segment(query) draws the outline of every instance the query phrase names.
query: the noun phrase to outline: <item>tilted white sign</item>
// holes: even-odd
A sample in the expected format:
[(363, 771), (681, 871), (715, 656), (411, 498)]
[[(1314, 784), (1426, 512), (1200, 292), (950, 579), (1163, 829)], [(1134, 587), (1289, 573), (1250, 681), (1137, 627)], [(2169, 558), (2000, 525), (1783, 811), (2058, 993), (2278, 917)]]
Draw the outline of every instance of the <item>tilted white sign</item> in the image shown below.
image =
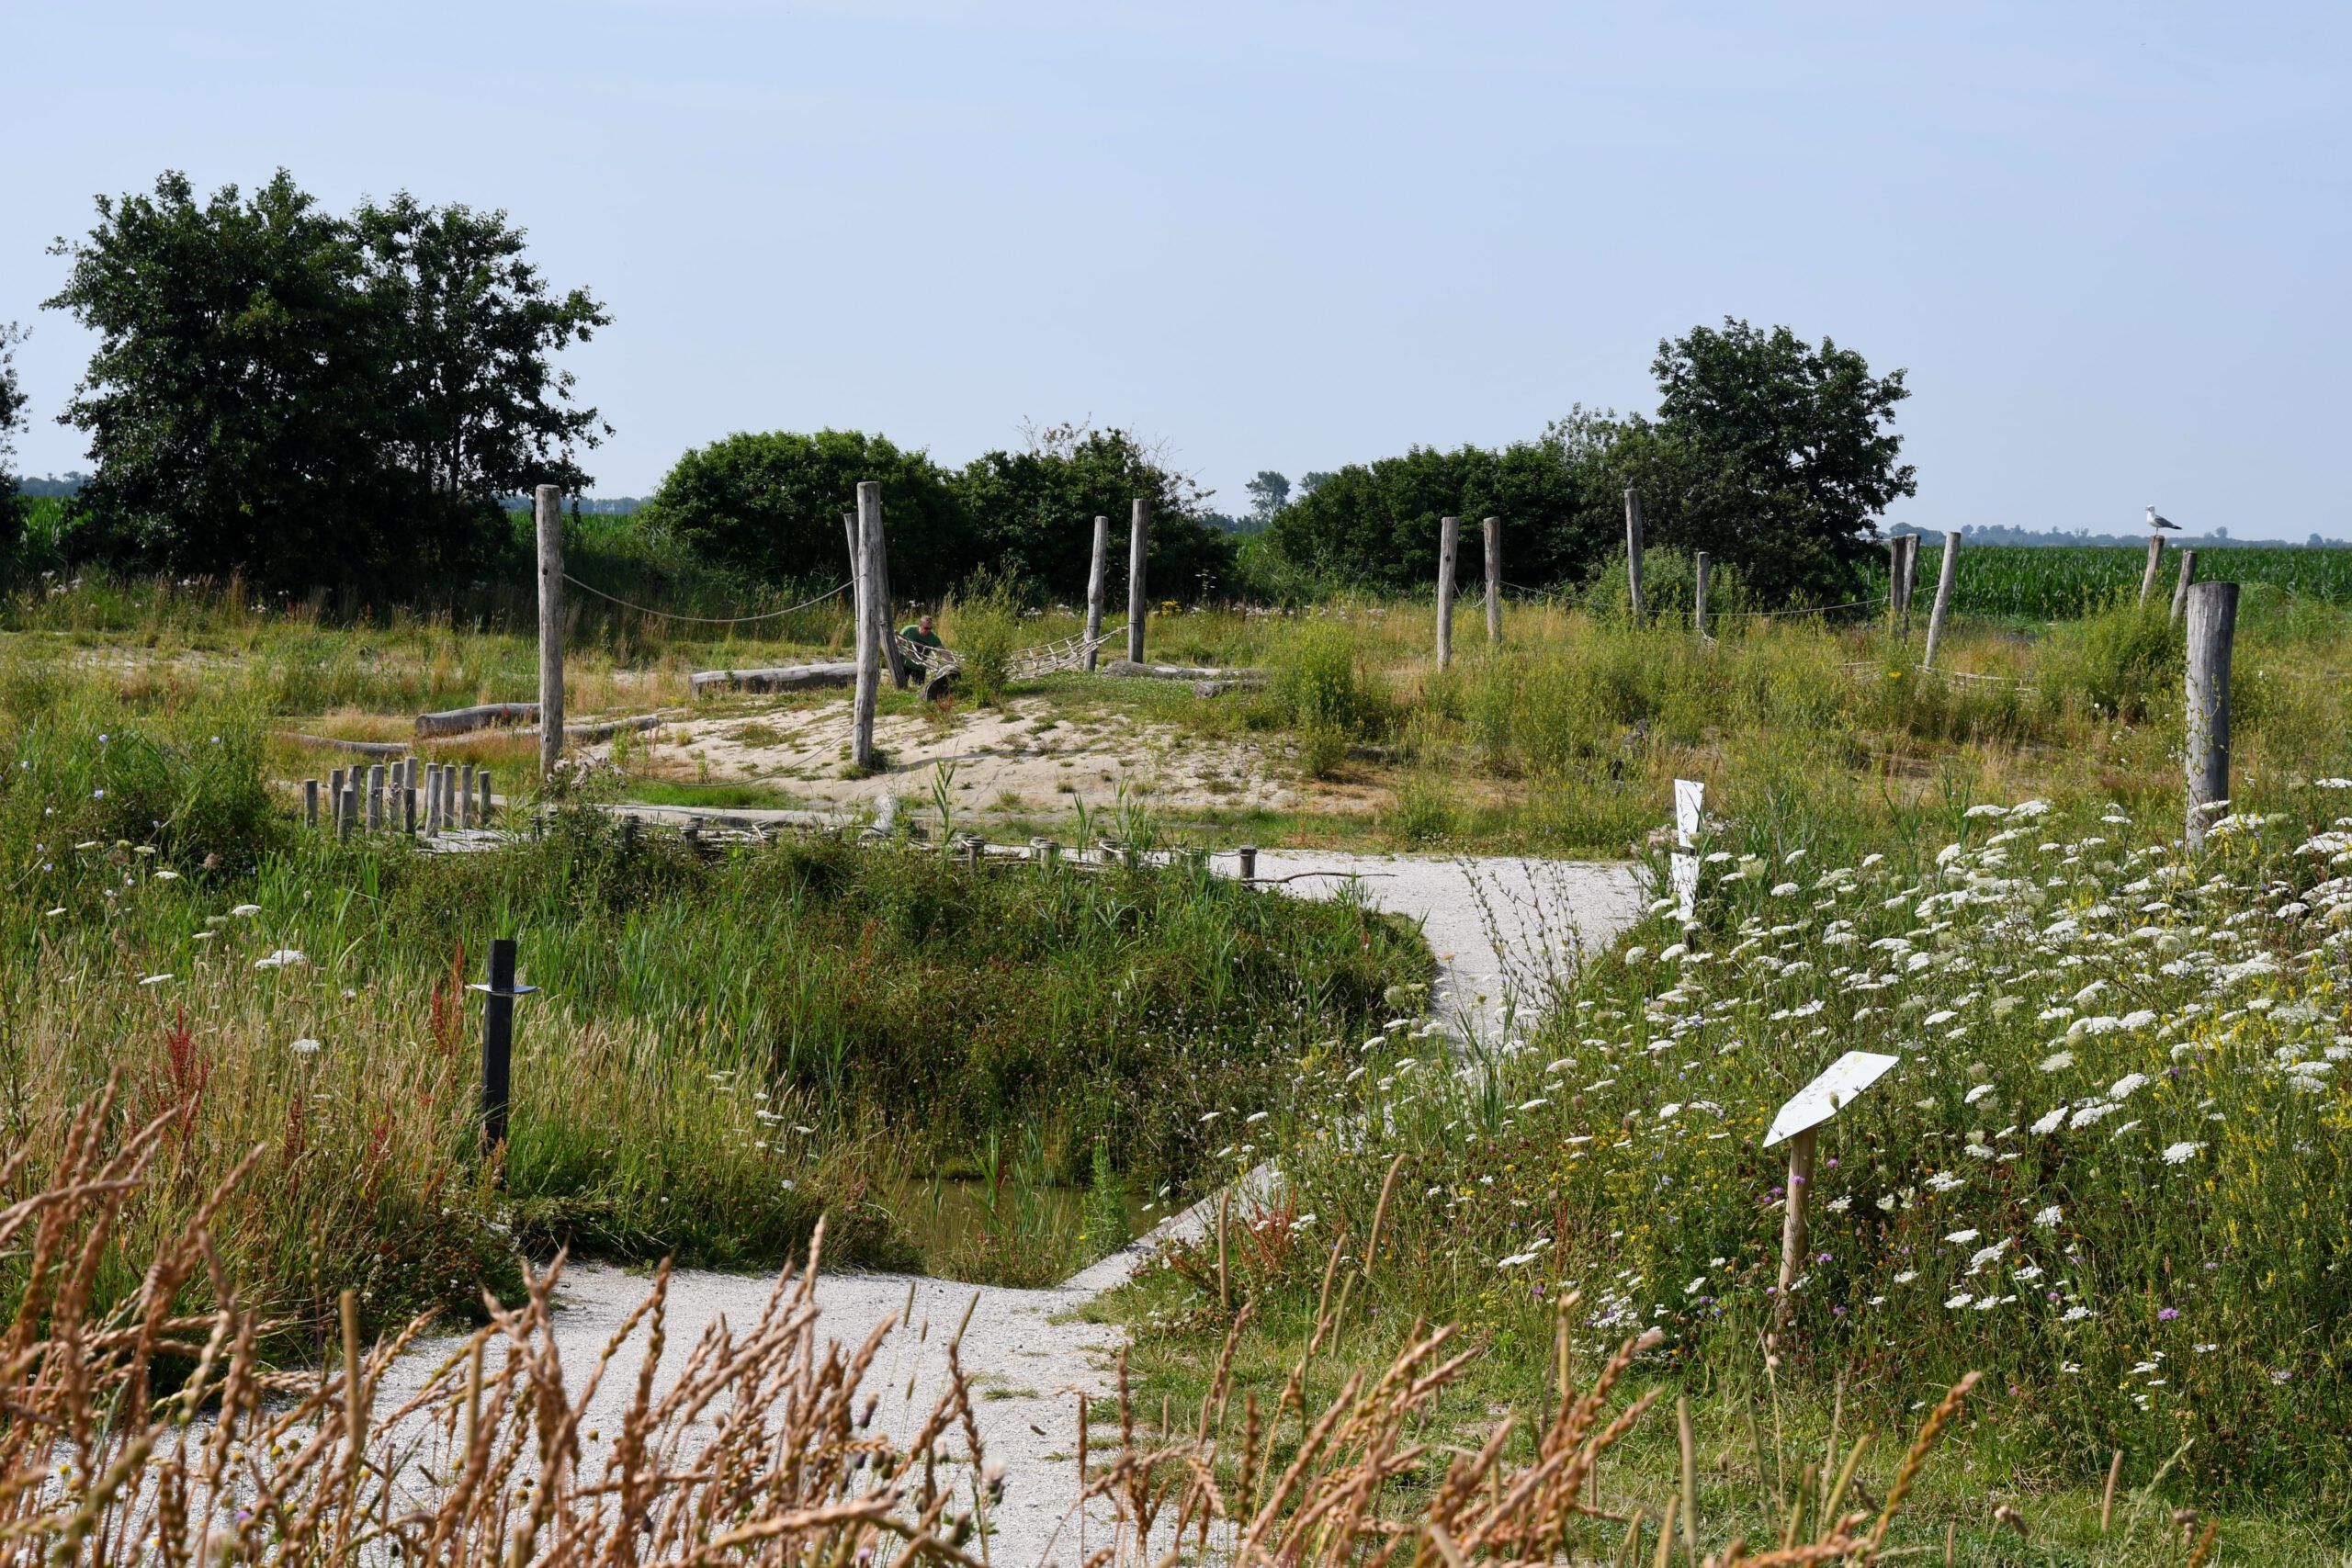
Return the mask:
[(1847, 1053), (1793, 1096), (1778, 1111), (1761, 1147), (1767, 1148), (1828, 1121), (1842, 1108), (1899, 1062), (1899, 1056), (1856, 1051)]

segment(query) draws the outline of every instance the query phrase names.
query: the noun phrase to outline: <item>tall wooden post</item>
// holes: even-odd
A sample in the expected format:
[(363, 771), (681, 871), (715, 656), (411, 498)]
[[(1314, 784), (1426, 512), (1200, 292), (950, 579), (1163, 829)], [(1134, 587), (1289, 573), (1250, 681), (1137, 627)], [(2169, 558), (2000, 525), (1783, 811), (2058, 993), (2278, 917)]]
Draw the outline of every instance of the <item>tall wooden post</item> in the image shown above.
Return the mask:
[(1090, 672), (1097, 669), (1100, 649), (1094, 643), (1101, 634), (1107, 588), (1108, 516), (1099, 515), (1094, 517), (1084, 632), (1088, 643), (1084, 666)]
[(2191, 851), (2201, 848), (2211, 808), (2230, 797), (2230, 690), (2233, 646), (2239, 589), (2235, 582), (2208, 581), (2189, 587), (2186, 613), (2186, 772), (2187, 779), (2186, 840)]
[(1808, 1128), (1792, 1136), (1784, 1218), (1782, 1253), (1773, 1312), (1773, 1326), (1775, 1335), (1784, 1327), (1792, 1310), (1792, 1287), (1802, 1269), (1807, 1245), (1809, 1196), (1814, 1179), (1817, 1128)]
[(1901, 632), (1906, 638), (1911, 624), (1911, 615), (1916, 588), (1917, 558), (1920, 536), (1915, 533), (1901, 536), (1900, 561)]
[(2170, 607), (2169, 619), (2177, 625), (2183, 616), (2188, 590), (2196, 581), (2195, 574), (2198, 552), (2195, 548), (2186, 548), (2180, 551), (2181, 560), (2178, 580)]
[(1712, 564), (1710, 552), (1701, 551), (1693, 555), (1693, 626), (1696, 637), (1702, 642), (1707, 640), (1706, 612)]
[(1436, 630), (1436, 666), (1442, 671), (1450, 664), (1452, 643), (1452, 625), (1459, 545), (1460, 521), (1458, 517), (1448, 516), (1442, 518), (1437, 580)]
[(1634, 620), (1639, 621), (1644, 615), (1643, 577), (1644, 532), (1643, 515), (1637, 491), (1630, 487), (1624, 491), (1625, 530), (1630, 612)]
[(875, 554), (881, 529), (879, 482), (861, 481), (856, 488), (858, 549), (855, 591), (856, 660), (852, 750), (852, 766), (862, 773), (874, 767), (875, 755), (873, 737), (881, 665), (878, 628), (878, 574)]
[(1499, 517), (1484, 518), (1482, 525), (1487, 629), (1489, 646), (1498, 645), (1501, 639), (1501, 558), (1502, 525)]
[(1944, 627), (1956, 584), (1956, 564), (1962, 536), (1959, 531), (1948, 531), (1946, 535), (1936, 594), (1933, 602), (1922, 661), (1922, 669), (1932, 668), (1939, 643)]
[(878, 622), (878, 637), (884, 661), (895, 688), (903, 689), (909, 684), (906, 670), (897, 644), (894, 604), (887, 558), (887, 530), (880, 526), (882, 513), (877, 504), (876, 516), (877, 524), (872, 556), (876, 581), (875, 612)]
[(1144, 661), (1146, 624), (1148, 619), (1147, 570), (1150, 501), (1138, 497), (1132, 502), (1129, 558), (1129, 622), (1127, 633), (1127, 659), (1138, 664)]
[(2148, 540), (2147, 555), (2138, 597), (2138, 604), (2144, 608), (2152, 595), (2158, 574), (2164, 545), (2163, 535), (2152, 533)]
[(538, 621), (540, 761), (542, 777), (552, 773), (561, 753), (564, 736), (564, 691), (563, 648), (565, 630), (562, 519), (559, 488), (551, 483), (536, 486), (535, 500), (539, 582)]

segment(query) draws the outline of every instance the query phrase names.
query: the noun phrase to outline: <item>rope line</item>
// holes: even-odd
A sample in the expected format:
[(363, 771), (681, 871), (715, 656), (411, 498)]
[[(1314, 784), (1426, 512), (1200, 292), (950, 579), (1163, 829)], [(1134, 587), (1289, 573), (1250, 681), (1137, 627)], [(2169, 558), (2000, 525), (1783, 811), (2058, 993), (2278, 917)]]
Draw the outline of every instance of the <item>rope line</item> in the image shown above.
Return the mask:
[(604, 599), (640, 614), (675, 621), (705, 625), (740, 625), (775, 619), (808, 609), (832, 598), (853, 586), (853, 582), (846, 581), (827, 592), (796, 605), (770, 612), (735, 617), (709, 617), (678, 614), (640, 605), (594, 587), (566, 572), (562, 574), (564, 581)]

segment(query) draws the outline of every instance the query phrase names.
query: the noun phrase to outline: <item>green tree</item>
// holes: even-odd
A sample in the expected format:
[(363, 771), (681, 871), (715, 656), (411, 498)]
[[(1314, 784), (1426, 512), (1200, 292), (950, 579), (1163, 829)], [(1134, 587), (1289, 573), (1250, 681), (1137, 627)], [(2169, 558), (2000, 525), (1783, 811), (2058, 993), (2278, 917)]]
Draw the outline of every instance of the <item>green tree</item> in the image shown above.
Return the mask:
[(525, 254), (526, 235), (502, 211), (480, 212), (462, 205), (429, 209), (403, 191), (386, 204), (363, 204), (351, 220), (365, 257), (364, 284), (383, 337), (387, 437), (398, 459), (433, 492), (486, 502), (551, 482), (576, 495), (590, 482), (573, 457), (612, 432), (594, 409), (573, 404), (574, 376), (553, 367), (552, 355), (611, 322), (603, 306), (580, 288), (558, 297)]
[(372, 428), (383, 368), (359, 281), (362, 261), (346, 224), (324, 212), (283, 171), (246, 199), (230, 186), (200, 203), (185, 175), (165, 173), (152, 194), (97, 199), (99, 222), (84, 241), (53, 247), (72, 261), (65, 287), (49, 301), (99, 335), (98, 346), (62, 419), (86, 433), (97, 469), (74, 502), (77, 549), (131, 565), (218, 574), (246, 568), (265, 578), (306, 578), (367, 547), (372, 523), (387, 520)]
[(1244, 487), (1252, 498), (1251, 517), (1261, 525), (1271, 521), (1287, 503), (1292, 488), (1289, 479), (1278, 471), (1261, 470)]
[(1662, 341), (1653, 368), (1662, 395), (1655, 426), (1621, 431), (1611, 463), (1642, 487), (1646, 515), (1658, 519), (1652, 536), (1689, 550), (1708, 550), (1740, 566), (1751, 585), (1768, 600), (1844, 598), (1855, 592), (1876, 519), (1896, 499), (1916, 494), (1916, 469), (1899, 461), (1902, 438), (1892, 429), (1896, 405), (1909, 395), (1902, 369), (1874, 378), (1862, 355), (1825, 337), (1815, 348), (1781, 325), (1766, 332), (1727, 317), (1721, 331), (1699, 326), (1679, 340)]
[(523, 237), (501, 214), (423, 207), (405, 195), (344, 219), (324, 211), (282, 170), (248, 197), (228, 186), (200, 202), (184, 174), (165, 173), (150, 194), (98, 199), (98, 222), (83, 240), (55, 245), (71, 262), (65, 287), (49, 302), (99, 334), (99, 345), (62, 418), (87, 434), (97, 470), (72, 505), (74, 552), (129, 566), (248, 578), (288, 589), (340, 581), (394, 591), (512, 558), (514, 539), (497, 498), (542, 480), (585, 488), (574, 454), (599, 438), (595, 411), (571, 406), (571, 378), (553, 369), (551, 355), (608, 320), (584, 291), (555, 298), (522, 254)]
[[(1069, 601), (1083, 594), (1089, 570), (1092, 517), (1104, 514), (1113, 520), (1114, 538), (1122, 537), (1133, 499), (1147, 499), (1153, 504), (1146, 581), (1153, 600), (1190, 600), (1224, 590), (1231, 580), (1234, 557), (1230, 537), (1201, 520), (1205, 496), (1196, 484), (1126, 431), (1066, 423), (1030, 431), (1024, 450), (987, 452), (962, 469), (955, 482), (985, 562), (1013, 570), (1056, 597)], [(1114, 548), (1114, 581), (1124, 581), (1125, 551)]]
[(641, 526), (670, 530), (709, 560), (765, 581), (828, 584), (846, 577), (849, 564), (842, 514), (854, 509), (859, 481), (879, 480), (889, 544), (889, 573), (896, 594), (934, 598), (968, 574), (981, 560), (976, 536), (950, 479), (920, 450), (903, 450), (880, 435), (826, 429), (814, 434), (740, 433), (684, 454), (638, 515)]

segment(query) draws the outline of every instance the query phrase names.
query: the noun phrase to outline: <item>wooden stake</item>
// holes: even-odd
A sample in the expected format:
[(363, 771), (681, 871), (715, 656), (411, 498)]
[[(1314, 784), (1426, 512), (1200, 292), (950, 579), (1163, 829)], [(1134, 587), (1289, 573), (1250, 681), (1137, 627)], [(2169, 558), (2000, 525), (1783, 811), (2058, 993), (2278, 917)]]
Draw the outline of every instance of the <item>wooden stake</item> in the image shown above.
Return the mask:
[(2163, 535), (2152, 533), (2147, 542), (2147, 554), (2138, 597), (2138, 604), (2144, 608), (2152, 595), (2158, 574), (2164, 547)]
[(1679, 1447), (1683, 1534), (1687, 1555), (1691, 1564), (1697, 1564), (1699, 1558), (1695, 1480), (1695, 1450), (1692, 1426), (1687, 1396), (1677, 1395), (1678, 1438)]
[(875, 552), (880, 534), (880, 487), (877, 481), (860, 481), (857, 487), (857, 566), (854, 615), (857, 631), (852, 764), (861, 773), (874, 767), (875, 752), (873, 737), (881, 664), (878, 629), (878, 574), (875, 563)]
[(303, 781), (304, 806), (306, 825), (314, 829), (318, 824), (319, 817), (320, 781), (314, 777)]
[(372, 763), (368, 767), (366, 797), (367, 829), (371, 833), (381, 832), (384, 824), (385, 771), (382, 763)]
[(492, 814), (493, 794), (492, 770), (484, 766), (477, 772), (476, 780), (479, 791), (479, 803), (476, 815), (478, 825), (486, 828), (490, 825)]
[(1092, 643), (1100, 635), (1103, 617), (1107, 583), (1108, 516), (1099, 515), (1094, 518), (1084, 633), (1089, 644), (1085, 658), (1085, 669), (1091, 672), (1098, 668), (1099, 650)]
[(1962, 536), (1958, 531), (1946, 532), (1936, 594), (1932, 606), (1922, 661), (1923, 670), (1932, 667), (1956, 584), (1956, 565)]
[(1644, 525), (1642, 509), (1637, 491), (1630, 487), (1624, 491), (1625, 529), (1630, 614), (1638, 622), (1644, 614), (1643, 581)]
[(1707, 639), (1706, 620), (1707, 597), (1711, 573), (1711, 555), (1707, 552), (1695, 552), (1693, 559), (1694, 577), (1693, 589), (1693, 632), (1702, 642)]
[(1802, 1268), (1807, 1239), (1807, 1208), (1815, 1167), (1817, 1128), (1807, 1128), (1791, 1138), (1781, 1258), (1773, 1316), (1773, 1330), (1776, 1336), (1785, 1325), (1792, 1311), (1792, 1287)]
[(2238, 586), (2235, 582), (2210, 581), (2190, 586), (2186, 611), (2187, 671), (2186, 694), (2187, 844), (2193, 851), (2202, 847), (2211, 806), (2230, 798), (2230, 682)]
[(1501, 562), (1502, 525), (1500, 518), (1489, 516), (1482, 521), (1486, 615), (1487, 638), (1490, 646), (1498, 645), (1501, 639)]
[(1450, 664), (1452, 643), (1452, 623), (1459, 543), (1460, 521), (1458, 517), (1448, 516), (1442, 518), (1438, 561), (1436, 622), (1436, 666), (1442, 671)]
[(536, 486), (535, 496), (538, 569), (538, 626), (540, 769), (543, 777), (552, 773), (561, 754), (564, 734), (564, 673), (563, 665), (565, 622), (562, 518), (559, 488), (551, 483)]
[(1917, 557), (1920, 536), (1917, 534), (1901, 536), (1900, 589), (1901, 627), (1903, 635), (1907, 637), (1911, 624), (1911, 614), (1916, 586)]
[(2199, 551), (2193, 548), (2180, 550), (2181, 562), (2178, 580), (2170, 607), (2170, 620), (2177, 625), (2183, 617), (2188, 591), (2195, 581), (2195, 572)]
[(894, 606), (887, 555), (887, 530), (883, 524), (883, 513), (877, 499), (875, 535), (872, 546), (872, 560), (876, 580), (876, 609), (878, 641), (894, 689), (904, 689), (908, 684), (907, 671), (897, 644)]
[(1127, 657), (1130, 662), (1141, 664), (1145, 657), (1145, 630), (1148, 619), (1147, 572), (1150, 501), (1138, 497), (1132, 502), (1129, 559), (1129, 623), (1127, 632)]

